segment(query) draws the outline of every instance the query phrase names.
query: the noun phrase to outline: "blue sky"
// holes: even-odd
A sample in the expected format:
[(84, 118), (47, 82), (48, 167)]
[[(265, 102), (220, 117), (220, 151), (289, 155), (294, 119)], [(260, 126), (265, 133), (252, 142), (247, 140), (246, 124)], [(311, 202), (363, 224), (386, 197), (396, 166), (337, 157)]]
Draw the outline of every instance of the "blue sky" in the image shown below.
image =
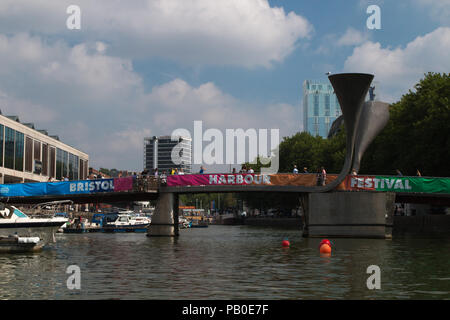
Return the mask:
[[(426, 71), (448, 72), (450, 68), (450, 0), (320, 0), (316, 1), (284, 0), (141, 0), (132, 1), (48, 0), (38, 2), (30, 0), (2, 0), (0, 7), (0, 107), (3, 114), (19, 115), (22, 122), (34, 122), (36, 126), (60, 136), (63, 141), (88, 153), (92, 166), (136, 170), (142, 170), (143, 136), (166, 135), (178, 128), (192, 129), (194, 120), (203, 120), (205, 128), (231, 129), (242, 128), (279, 128), (281, 137), (301, 131), (301, 84), (306, 79), (327, 80), (324, 72), (374, 72), (381, 99), (390, 102), (396, 101), (414, 85)], [(81, 30), (68, 30), (66, 7), (76, 3), (81, 9)], [(381, 10), (381, 30), (369, 30), (366, 26), (368, 5), (378, 5)]]

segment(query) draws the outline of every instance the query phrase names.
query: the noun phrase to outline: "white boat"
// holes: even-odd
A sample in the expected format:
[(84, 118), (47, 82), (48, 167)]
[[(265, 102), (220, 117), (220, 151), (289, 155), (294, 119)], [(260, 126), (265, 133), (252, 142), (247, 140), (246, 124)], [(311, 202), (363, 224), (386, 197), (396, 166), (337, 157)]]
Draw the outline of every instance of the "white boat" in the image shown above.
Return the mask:
[(192, 224), (189, 220), (182, 216), (179, 216), (179, 228), (183, 229), (190, 228)]
[(31, 218), (14, 206), (0, 204), (0, 252), (23, 251), (35, 251), (40, 249), (47, 244), (55, 241), (54, 233), (69, 220), (63, 217), (43, 218)]
[(152, 219), (146, 216), (132, 215), (129, 218), (129, 220), (132, 225), (135, 224), (135, 225), (150, 224)]
[(151, 221), (150, 217), (128, 214), (117, 214), (114, 218), (114, 220), (110, 222), (103, 224), (102, 229), (103, 232), (146, 232), (149, 225), (150, 225)]

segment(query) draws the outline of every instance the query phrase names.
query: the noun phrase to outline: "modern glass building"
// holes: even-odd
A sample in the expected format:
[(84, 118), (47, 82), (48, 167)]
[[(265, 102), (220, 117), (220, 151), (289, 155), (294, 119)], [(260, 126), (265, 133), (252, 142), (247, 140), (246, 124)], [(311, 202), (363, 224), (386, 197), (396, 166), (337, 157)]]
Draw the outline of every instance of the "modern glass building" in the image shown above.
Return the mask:
[(323, 82), (308, 80), (303, 81), (303, 129), (314, 136), (320, 136), (326, 138), (334, 120), (341, 115), (341, 110), (338, 101), (331, 84)]
[[(157, 136), (144, 138), (144, 169), (151, 170), (157, 168), (160, 173), (164, 171), (168, 172), (173, 168), (183, 169), (184, 173), (191, 173), (192, 169), (191, 165), (192, 163), (192, 139), (185, 137), (179, 137), (173, 141), (171, 136), (163, 136), (157, 137)], [(180, 161), (180, 164), (175, 164), (172, 158), (172, 154), (176, 154)]]
[(88, 172), (88, 162), (89, 158), (87, 154), (59, 141), (58, 136), (49, 136), (46, 130), (36, 130), (33, 123), (20, 123), (18, 116), (3, 116), (0, 111), (0, 183), (42, 182), (47, 181), (50, 177), (54, 180), (63, 180), (66, 176), (70, 180), (86, 179)]

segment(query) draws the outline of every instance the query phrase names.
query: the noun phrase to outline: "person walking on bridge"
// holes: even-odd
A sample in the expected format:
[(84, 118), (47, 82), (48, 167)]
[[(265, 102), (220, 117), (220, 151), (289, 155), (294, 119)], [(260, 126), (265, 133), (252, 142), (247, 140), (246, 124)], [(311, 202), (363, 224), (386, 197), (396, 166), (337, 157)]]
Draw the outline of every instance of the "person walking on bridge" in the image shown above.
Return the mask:
[(294, 165), (293, 173), (296, 174), (298, 174), (298, 170), (296, 165)]
[(323, 166), (318, 170), (317, 179), (317, 186), (325, 186), (326, 180), (326, 172)]
[(326, 182), (327, 175), (326, 171), (322, 165), (321, 169), (322, 181), (322, 186), (325, 186)]

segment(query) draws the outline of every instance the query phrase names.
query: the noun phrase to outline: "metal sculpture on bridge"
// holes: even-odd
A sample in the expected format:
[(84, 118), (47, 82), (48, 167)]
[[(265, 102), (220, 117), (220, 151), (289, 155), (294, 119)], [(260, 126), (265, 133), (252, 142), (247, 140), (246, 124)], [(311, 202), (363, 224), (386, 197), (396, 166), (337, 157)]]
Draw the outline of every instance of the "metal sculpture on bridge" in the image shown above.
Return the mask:
[[(311, 187), (311, 192), (325, 192), (335, 189), (342, 182), (352, 169), (359, 170), (360, 162), (365, 151), (373, 140), (386, 125), (389, 119), (389, 104), (376, 101), (363, 102), (366, 96), (374, 76), (370, 74), (356, 73), (344, 73), (342, 74), (329, 75), (329, 79), (333, 87), (339, 102), (342, 112), (342, 118), (338, 118), (336, 122), (340, 123), (344, 120), (346, 132), (346, 155), (344, 164), (340, 173), (336, 179), (325, 186)], [(333, 131), (335, 131), (339, 125), (335, 124)]]

